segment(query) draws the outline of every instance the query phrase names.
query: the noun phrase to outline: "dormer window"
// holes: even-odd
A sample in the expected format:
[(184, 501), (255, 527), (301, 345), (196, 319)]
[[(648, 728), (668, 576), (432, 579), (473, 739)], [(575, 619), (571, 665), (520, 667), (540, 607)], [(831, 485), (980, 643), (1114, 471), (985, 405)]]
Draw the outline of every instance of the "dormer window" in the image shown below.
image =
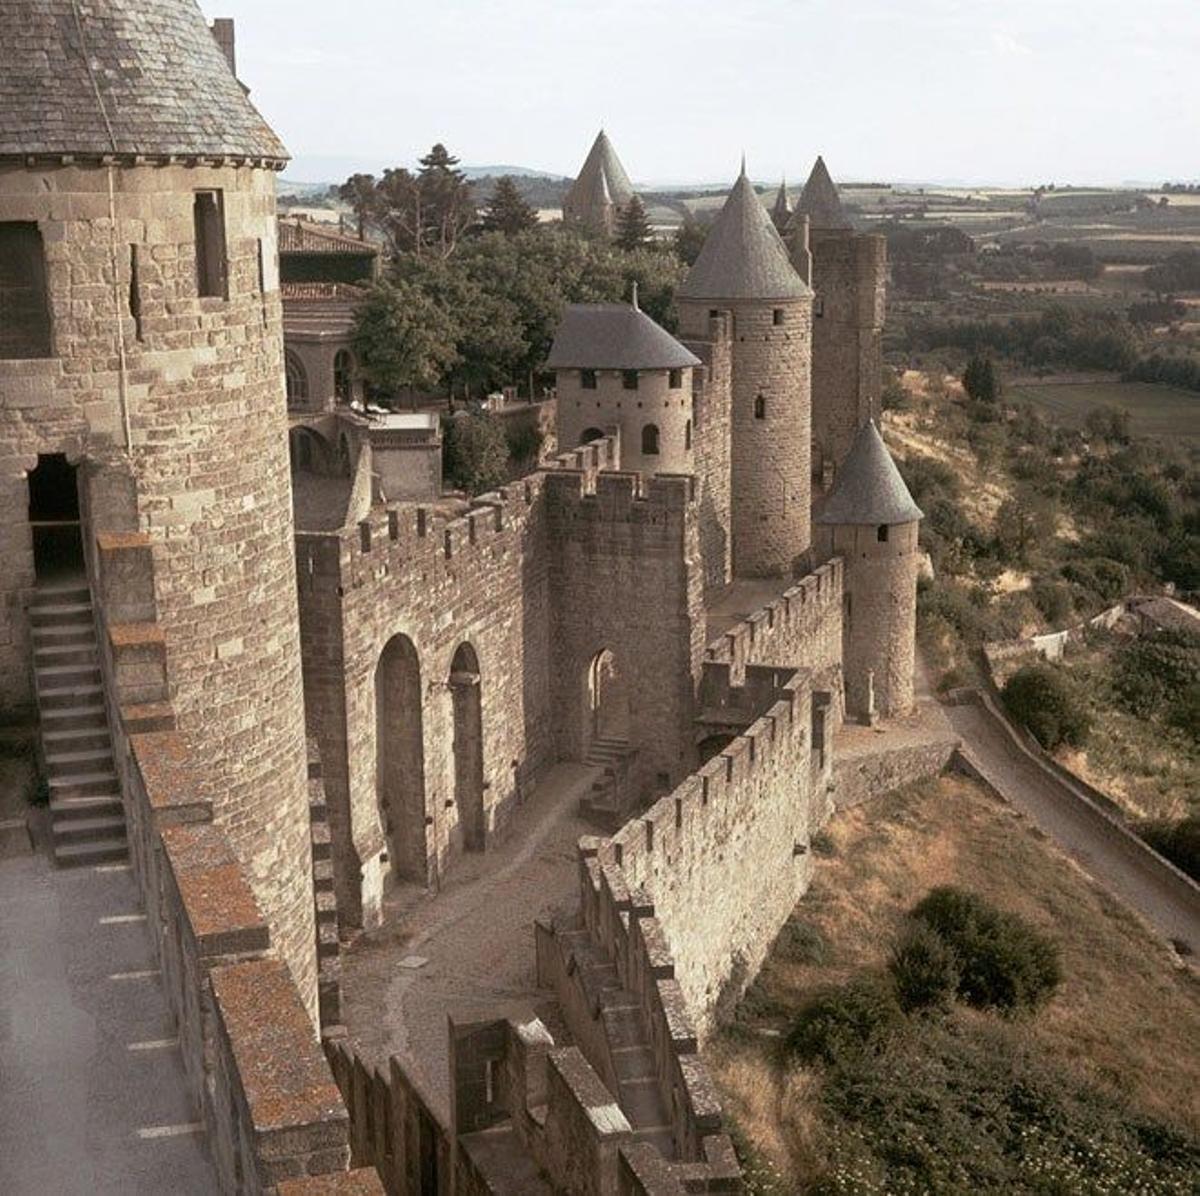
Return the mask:
[(670, 389), (680, 389), (682, 386), (682, 369), (670, 369), (668, 375), (668, 384)]
[(636, 370), (624, 370), (622, 373), (622, 383), (625, 390), (634, 390), (638, 389), (639, 383), (639, 372)]
[(582, 389), (595, 390), (597, 387), (597, 374), (595, 370), (589, 369), (585, 369), (580, 371), (580, 384)]

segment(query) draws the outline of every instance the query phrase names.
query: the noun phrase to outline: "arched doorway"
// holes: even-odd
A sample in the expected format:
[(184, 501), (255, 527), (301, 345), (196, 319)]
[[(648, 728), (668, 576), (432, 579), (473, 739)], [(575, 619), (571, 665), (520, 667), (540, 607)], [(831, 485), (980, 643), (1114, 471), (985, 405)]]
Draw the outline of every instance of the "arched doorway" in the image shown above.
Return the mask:
[(83, 574), (84, 562), (77, 470), (62, 453), (39, 455), (36, 466), (28, 475), (28, 519), (32, 536), (35, 573), (39, 582)]
[(289, 435), (289, 443), (291, 471), (327, 475), (330, 471), (330, 450), (328, 444), (320, 433), (305, 427), (297, 427), (292, 429)]
[(349, 404), (353, 398), (354, 362), (350, 350), (342, 349), (335, 354), (334, 361), (334, 388), (336, 399), (340, 402)]
[(374, 685), (376, 717), (376, 796), (387, 841), (392, 876), (426, 883), (427, 877), (423, 746), (420, 667), (417, 651), (409, 637), (399, 633), (387, 642), (376, 666)]
[(452, 660), (449, 680), (453, 709), (455, 797), (464, 850), (481, 851), (485, 848), (486, 830), (484, 803), (481, 680), (479, 664), (475, 650), (468, 642), (459, 646)]
[(303, 365), (294, 352), (285, 349), (284, 355), (287, 402), (288, 407), (303, 406), (308, 397), (308, 387), (307, 374)]
[(581, 435), (579, 442), (580, 446), (584, 445), (596, 440), (603, 438), (604, 434), (602, 430), (594, 427), (591, 427), (584, 430)]
[(597, 739), (627, 743), (630, 735), (630, 710), (627, 685), (612, 651), (606, 648), (596, 653), (589, 663), (586, 682), (585, 749)]

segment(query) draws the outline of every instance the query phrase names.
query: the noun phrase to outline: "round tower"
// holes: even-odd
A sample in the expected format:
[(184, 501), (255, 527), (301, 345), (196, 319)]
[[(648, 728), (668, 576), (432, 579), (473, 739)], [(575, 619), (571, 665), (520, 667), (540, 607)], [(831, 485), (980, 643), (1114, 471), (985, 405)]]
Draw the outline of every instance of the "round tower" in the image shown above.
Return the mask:
[(846, 716), (869, 722), (906, 713), (913, 706), (916, 593), (919, 560), (918, 531), (922, 513), (914, 502), (873, 421), (868, 421), (860, 430), (815, 521), (817, 559), (822, 562), (839, 556), (843, 563), (843, 670)]
[(732, 323), (731, 508), (734, 577), (791, 576), (807, 567), (810, 546), (811, 358), (812, 291), (791, 266), (786, 248), (747, 177), (744, 167), (677, 296), (681, 334), (686, 338), (706, 336), (713, 313), (728, 311)]
[(565, 311), (546, 364), (556, 371), (558, 443), (561, 451), (569, 450), (618, 426), (621, 434), (621, 468), (644, 473), (694, 473), (692, 371), (701, 361), (636, 306), (636, 293), (633, 304), (570, 305)]
[(0, 331), (0, 498), (5, 508), (0, 609), (0, 663), (27, 693), (30, 659), (24, 607), (39, 578), (27, 476), (51, 459), (74, 471), (64, 486), (76, 490), (85, 558), (101, 532), (143, 532), (152, 541), (156, 618), (165, 638), (168, 681), (179, 728), (193, 747), (196, 778), (248, 873), (278, 949), (315, 1015), (316, 967), (305, 743), (275, 230), (275, 175), (287, 153), (247, 99), (193, 0), (93, 0), (82, 19), (41, 0), (12, 0), (0, 10), (5, 41), (16, 49), (4, 62), (0, 106), (0, 293), (22, 315)]

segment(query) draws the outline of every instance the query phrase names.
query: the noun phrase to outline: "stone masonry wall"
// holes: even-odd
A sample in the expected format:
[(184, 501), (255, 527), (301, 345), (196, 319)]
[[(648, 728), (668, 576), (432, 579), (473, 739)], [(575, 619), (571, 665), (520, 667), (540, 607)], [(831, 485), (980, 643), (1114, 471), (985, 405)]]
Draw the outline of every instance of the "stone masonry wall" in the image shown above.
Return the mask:
[(659, 475), (639, 481), (635, 474), (607, 472), (590, 479), (582, 472), (562, 471), (546, 475), (547, 545), (551, 562), (552, 674), (554, 681), (552, 709), (560, 757), (579, 760), (587, 750), (588, 667), (602, 649), (612, 651), (616, 672), (627, 685), (631, 715), (628, 739), (635, 750), (633, 785), (670, 788), (693, 767), (692, 722), (703, 649), (703, 583), (693, 478)]
[[(304, 749), (278, 289), (275, 280), (274, 176), (267, 170), (186, 166), (111, 168), (71, 166), (46, 170), (0, 169), (0, 220), (37, 221), (44, 244), (53, 332), (52, 357), (0, 363), (0, 495), (6, 568), (0, 603), (0, 664), (15, 681), (14, 701), (28, 700), (30, 664), (24, 610), (33, 579), (24, 476), (41, 453), (64, 452), (81, 463), (84, 478), (124, 477), (122, 527), (152, 535), (159, 617), (165, 634), (168, 672), (179, 723), (203, 742), (216, 822), (225, 827), (310, 1010), (316, 1016), (316, 976), (304, 770)], [(198, 297), (194, 256), (193, 195), (204, 188), (222, 192), (229, 297)]]
[(706, 588), (718, 588), (730, 581), (732, 570), (731, 514), (731, 452), (732, 346), (728, 313), (719, 313), (709, 317), (707, 332), (702, 336), (697, 332), (685, 340), (686, 346), (704, 362), (693, 374), (693, 431), (695, 451), (695, 470), (700, 486), (700, 537)]
[(880, 419), (882, 339), (886, 277), (886, 243), (881, 236), (859, 234), (846, 230), (813, 230), (810, 235), (816, 305), (813, 322), (812, 380), (813, 479), (820, 489), (825, 476), (839, 467), (850, 448), (857, 430), (869, 419)]
[(616, 864), (630, 893), (643, 892), (652, 903), (675, 963), (675, 974), (701, 1036), (711, 1029), (719, 1009), (736, 1000), (760, 966), (773, 939), (809, 883), (811, 871), (808, 843), (814, 817), (814, 788), (811, 761), (811, 679), (801, 671), (784, 686), (784, 697), (726, 748), (641, 817), (632, 820), (598, 850), (600, 866)]
[(432, 884), (462, 845), (455, 795), (453, 701), (448, 683), (453, 655), (464, 642), (471, 645), (479, 660), (486, 826), (489, 833), (500, 827), (538, 775), (556, 756), (549, 725), (549, 625), (547, 569), (538, 474), (499, 492), (479, 497), (468, 515), (448, 522), (425, 508), (407, 506), (374, 510), (365, 522), (342, 533), (303, 533), (296, 536), (306, 701), (309, 724), (320, 745), (334, 849), (335, 877), (341, 915), (353, 926), (373, 922), (382, 892), (385, 842), (376, 795), (376, 729), (375, 674), (383, 650), (396, 635), (409, 637), (419, 663), (420, 709), (406, 713), (418, 725), (423, 757), (422, 855)]

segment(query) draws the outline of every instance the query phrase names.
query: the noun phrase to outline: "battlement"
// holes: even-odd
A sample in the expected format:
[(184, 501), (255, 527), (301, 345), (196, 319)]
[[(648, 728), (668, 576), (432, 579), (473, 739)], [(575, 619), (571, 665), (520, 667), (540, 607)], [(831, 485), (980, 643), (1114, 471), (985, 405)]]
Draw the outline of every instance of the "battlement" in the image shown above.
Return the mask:
[(619, 470), (621, 465), (621, 441), (620, 428), (615, 426), (607, 429), (604, 436), (560, 453), (542, 462), (543, 470), (570, 470), (582, 472), (592, 479), (602, 470)]
[(731, 684), (740, 684), (748, 663), (801, 663), (819, 672), (824, 662), (811, 656), (811, 645), (820, 626), (835, 619), (837, 643), (833, 647), (840, 654), (841, 617), (844, 571), (842, 558), (832, 559), (798, 581), (782, 594), (727, 631), (705, 649), (705, 662), (729, 664)]
[(563, 469), (546, 474), (544, 483), (549, 513), (558, 519), (600, 520), (657, 523), (687, 511), (695, 505), (698, 489), (695, 476), (687, 474), (657, 474), (646, 477), (637, 473), (612, 471), (594, 474), (578, 470)]

